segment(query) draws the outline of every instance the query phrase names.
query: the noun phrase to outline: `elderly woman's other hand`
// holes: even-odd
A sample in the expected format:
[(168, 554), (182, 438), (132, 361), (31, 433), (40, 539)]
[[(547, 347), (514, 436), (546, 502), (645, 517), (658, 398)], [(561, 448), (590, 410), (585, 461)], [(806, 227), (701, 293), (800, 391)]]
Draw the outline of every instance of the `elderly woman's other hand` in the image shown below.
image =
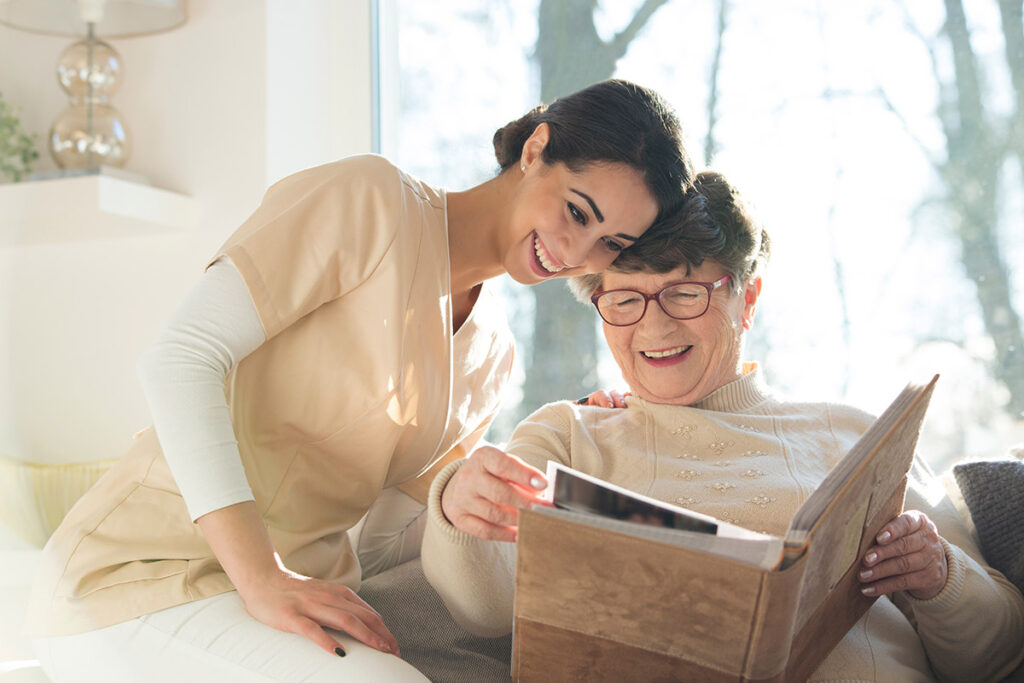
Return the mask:
[(876, 542), (865, 555), (859, 577), (864, 586), (861, 591), (868, 596), (882, 595), (896, 591), (906, 591), (915, 598), (925, 600), (935, 597), (945, 586), (948, 572), (946, 557), (936, 526), (924, 513), (911, 509), (896, 517), (883, 527), (876, 538)]
[(469, 534), (488, 540), (515, 541), (516, 536), (517, 510), (542, 501), (537, 494), (546, 488), (547, 482), (543, 473), (519, 459), (491, 446), (482, 446), (472, 453), (466, 462), (448, 482), (442, 494), (441, 504), (444, 515), (455, 527)]

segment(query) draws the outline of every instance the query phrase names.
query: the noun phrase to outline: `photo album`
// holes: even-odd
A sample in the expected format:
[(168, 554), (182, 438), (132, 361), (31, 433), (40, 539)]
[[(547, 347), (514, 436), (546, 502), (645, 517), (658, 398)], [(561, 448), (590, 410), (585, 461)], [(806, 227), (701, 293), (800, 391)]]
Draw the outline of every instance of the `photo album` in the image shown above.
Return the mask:
[(797, 510), (784, 537), (763, 534), (637, 494), (559, 464), (549, 463), (546, 503), (519, 512), (512, 672), (517, 681), (568, 680), (610, 680), (788, 681), (805, 679), (874, 602), (861, 593), (856, 568), (882, 526), (902, 511), (909, 469), (937, 375), (929, 383), (908, 385)]

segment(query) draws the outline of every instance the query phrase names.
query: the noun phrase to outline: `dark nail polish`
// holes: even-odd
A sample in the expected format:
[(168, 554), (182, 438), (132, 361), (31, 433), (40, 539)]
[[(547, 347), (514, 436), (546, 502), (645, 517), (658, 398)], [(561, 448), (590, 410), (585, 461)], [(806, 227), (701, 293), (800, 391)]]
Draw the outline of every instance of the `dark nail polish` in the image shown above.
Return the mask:
[(346, 652), (340, 647), (336, 647), (334, 650), (335, 654), (340, 657), (344, 657), (346, 656)]

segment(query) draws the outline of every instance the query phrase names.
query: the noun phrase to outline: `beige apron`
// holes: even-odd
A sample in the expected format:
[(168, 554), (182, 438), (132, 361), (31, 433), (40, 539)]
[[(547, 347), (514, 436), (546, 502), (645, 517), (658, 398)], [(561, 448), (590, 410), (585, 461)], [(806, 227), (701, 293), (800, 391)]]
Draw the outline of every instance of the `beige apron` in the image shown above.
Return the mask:
[[(513, 342), (503, 315), (485, 286), (469, 318), (453, 337), (449, 293), (448, 245), (444, 194), (400, 172), (381, 157), (365, 155), (301, 172), (272, 186), (258, 209), (222, 247), (245, 279), (266, 332), (268, 341), (239, 363), (225, 383), (232, 421), (248, 480), (276, 550), (290, 570), (358, 588), (359, 568), (346, 534), (385, 487), (407, 484), (407, 491), (422, 498), (428, 482), (413, 481), (447, 453), (458, 454), (479, 437), (494, 411), (511, 369)], [(29, 607), (28, 630), (35, 635), (62, 635), (100, 628), (165, 608), (233, 589), (186, 509), (152, 429), (141, 433), (130, 450), (72, 510), (46, 546)]]

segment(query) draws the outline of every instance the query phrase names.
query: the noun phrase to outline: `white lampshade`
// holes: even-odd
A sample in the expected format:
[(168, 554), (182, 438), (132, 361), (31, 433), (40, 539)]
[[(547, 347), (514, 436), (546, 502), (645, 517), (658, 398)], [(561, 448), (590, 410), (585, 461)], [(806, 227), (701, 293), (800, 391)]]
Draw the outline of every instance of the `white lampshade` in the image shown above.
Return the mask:
[(185, 0), (0, 0), (0, 23), (19, 29), (43, 34), (69, 36), (84, 36), (87, 32), (87, 23), (94, 23), (95, 34), (106, 37), (129, 37), (161, 32), (172, 29), (184, 23), (186, 19)]

